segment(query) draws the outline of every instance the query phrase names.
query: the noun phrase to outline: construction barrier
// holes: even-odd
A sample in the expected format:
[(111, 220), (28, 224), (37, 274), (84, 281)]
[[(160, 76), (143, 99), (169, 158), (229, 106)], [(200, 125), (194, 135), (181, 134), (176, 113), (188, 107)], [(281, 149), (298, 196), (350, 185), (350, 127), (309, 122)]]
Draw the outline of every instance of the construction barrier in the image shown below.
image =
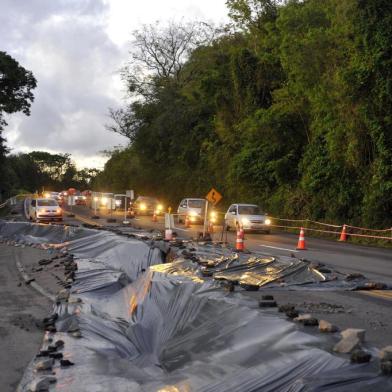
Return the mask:
[[(336, 235), (340, 242), (346, 242), (349, 237), (354, 237), (385, 240), (390, 241), (392, 240), (392, 228), (386, 229), (372, 229), (354, 226), (346, 224), (342, 225), (337, 225), (306, 219), (286, 219), (274, 217), (270, 217), (270, 219), (278, 223), (279, 221), (283, 223), (294, 223), (294, 225), (282, 224), (270, 224), (271, 227), (286, 229), (301, 230), (303, 227), (306, 231)], [(317, 226), (321, 226), (326, 228), (317, 228)], [(358, 233), (352, 232), (354, 231), (361, 231)], [(316, 226), (314, 227), (309, 227), (309, 225)], [(301, 222), (301, 226), (297, 224)], [(384, 233), (386, 235), (379, 235)]]

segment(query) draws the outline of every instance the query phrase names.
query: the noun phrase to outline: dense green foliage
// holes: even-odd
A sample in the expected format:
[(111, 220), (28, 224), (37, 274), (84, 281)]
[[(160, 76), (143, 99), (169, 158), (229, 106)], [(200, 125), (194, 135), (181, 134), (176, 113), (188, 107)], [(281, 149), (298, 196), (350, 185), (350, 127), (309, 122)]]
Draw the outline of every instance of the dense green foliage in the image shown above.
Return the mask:
[[(204, 196), (212, 185), (223, 193), (226, 203), (235, 201), (256, 202), (271, 213), (281, 216), (302, 217), (386, 227), (392, 226), (392, 2), (385, 0), (294, 0), (283, 2), (268, 0), (227, 0), (233, 27), (206, 44), (194, 48), (175, 76), (162, 74), (148, 75), (148, 95), (135, 95), (131, 105), (120, 113), (120, 124), (128, 128), (129, 148), (114, 151), (103, 172), (95, 181), (96, 188), (118, 191), (133, 188), (138, 192), (160, 196), (173, 203), (186, 196)], [(135, 92), (135, 87), (128, 83), (130, 93)]]
[(7, 156), (3, 170), (3, 186), (6, 191), (5, 196), (11, 196), (19, 193), (32, 192), (46, 190), (60, 191), (72, 187), (83, 190), (88, 189), (91, 179), (97, 174), (97, 170), (77, 170), (69, 154), (51, 154), (47, 152), (39, 151), (34, 151), (30, 153), (13, 155)]

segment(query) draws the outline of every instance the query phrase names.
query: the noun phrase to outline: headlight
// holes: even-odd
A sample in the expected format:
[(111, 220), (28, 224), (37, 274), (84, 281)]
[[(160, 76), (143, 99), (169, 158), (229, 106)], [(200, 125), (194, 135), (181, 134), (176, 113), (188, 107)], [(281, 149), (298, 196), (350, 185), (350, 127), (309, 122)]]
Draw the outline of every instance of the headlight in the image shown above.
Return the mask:
[(147, 209), (147, 208), (146, 204), (142, 203), (140, 205), (140, 210), (144, 210), (143, 211)]
[(85, 200), (86, 200), (86, 196), (82, 196), (82, 199)]
[(163, 206), (160, 204), (158, 204), (156, 208), (157, 211), (162, 211), (163, 210)]
[(57, 214), (61, 214), (62, 212), (62, 211), (59, 207), (56, 211)]
[(115, 204), (118, 208), (121, 204), (121, 200), (115, 200)]
[(101, 199), (101, 203), (102, 205), (106, 205), (108, 201), (109, 200), (105, 197), (102, 197)]
[(266, 225), (270, 225), (271, 224), (271, 220), (270, 219), (266, 219), (265, 222)]
[(47, 192), (44, 194), (45, 198), (50, 198), (51, 194), (50, 196), (50, 193)]
[(97, 202), (98, 201), (98, 197), (94, 197), (94, 202)]
[(241, 221), (243, 225), (249, 225), (250, 223), (249, 219), (245, 218), (242, 218)]
[(216, 219), (217, 217), (217, 213), (214, 211), (213, 210), (210, 214), (210, 218), (212, 219)]
[(194, 217), (198, 216), (198, 213), (195, 211), (190, 211), (189, 214), (189, 216)]

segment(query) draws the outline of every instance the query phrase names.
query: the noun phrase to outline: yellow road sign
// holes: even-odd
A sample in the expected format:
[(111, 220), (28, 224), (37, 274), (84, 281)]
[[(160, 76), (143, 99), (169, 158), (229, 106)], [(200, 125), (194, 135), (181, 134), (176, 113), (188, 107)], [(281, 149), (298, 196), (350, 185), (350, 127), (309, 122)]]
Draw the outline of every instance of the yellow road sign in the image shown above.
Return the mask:
[(215, 206), (215, 205), (219, 203), (219, 202), (223, 197), (216, 189), (212, 188), (208, 193), (206, 196), (206, 198), (208, 201), (209, 202)]

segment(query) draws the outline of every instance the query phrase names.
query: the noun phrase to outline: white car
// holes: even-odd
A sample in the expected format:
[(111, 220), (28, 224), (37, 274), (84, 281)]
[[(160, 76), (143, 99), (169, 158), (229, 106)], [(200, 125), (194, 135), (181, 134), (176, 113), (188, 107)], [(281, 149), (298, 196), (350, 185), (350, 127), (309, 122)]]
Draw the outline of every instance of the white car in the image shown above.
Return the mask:
[(231, 229), (237, 229), (241, 227), (245, 230), (250, 231), (262, 231), (266, 233), (270, 233), (270, 229), (271, 221), (267, 216), (267, 214), (262, 212), (259, 206), (252, 204), (232, 204), (229, 208), (225, 215), (225, 225), (227, 230)]
[(50, 198), (38, 198), (30, 200), (29, 209), (29, 219), (37, 222), (42, 221), (46, 221), (55, 220), (62, 221), (63, 216), (63, 212), (58, 203), (56, 199)]
[(185, 222), (185, 218), (188, 216), (190, 223), (204, 223), (204, 216), (205, 206), (206, 202), (205, 199), (197, 198), (186, 198), (181, 201), (177, 210), (178, 216), (178, 222), (180, 223)]

